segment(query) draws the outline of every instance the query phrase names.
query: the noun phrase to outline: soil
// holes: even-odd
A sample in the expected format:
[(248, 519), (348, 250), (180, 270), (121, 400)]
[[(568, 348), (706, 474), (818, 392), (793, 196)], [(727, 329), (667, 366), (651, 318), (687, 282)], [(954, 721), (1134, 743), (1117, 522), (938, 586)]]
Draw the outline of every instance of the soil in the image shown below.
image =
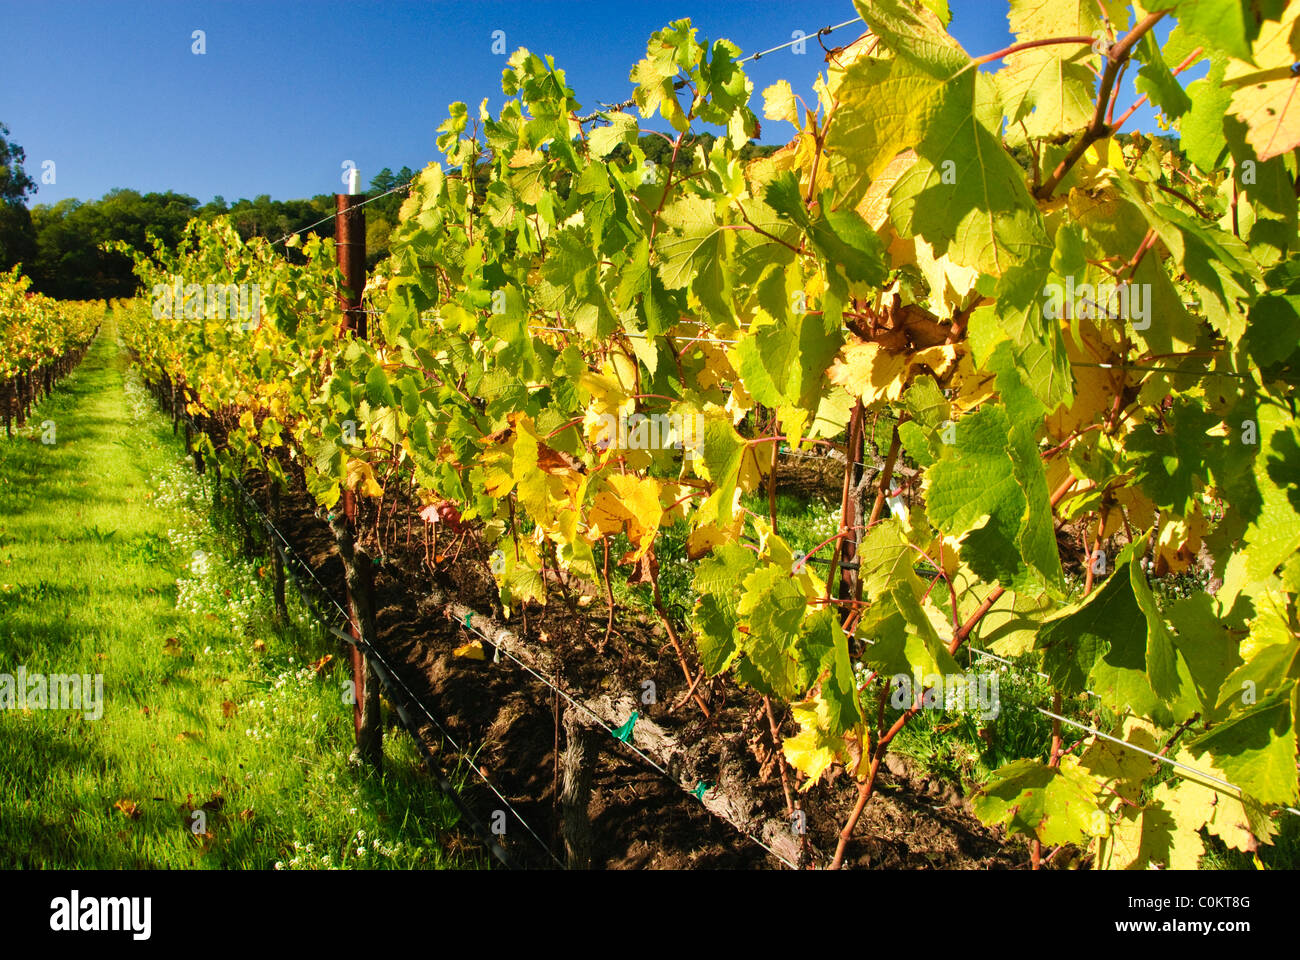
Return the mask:
[[(361, 545), (380, 558), (375, 578), (379, 647), (405, 684), (451, 736), (459, 750), (416, 708), (421, 734), (448, 776), (464, 775), (463, 799), (481, 822), (488, 823), (501, 801), (465, 765), (473, 763), (558, 858), (565, 858), (556, 785), (562, 784), (555, 751), (563, 750), (562, 703), (552, 689), (485, 644), (486, 660), (454, 655), (473, 636), (432, 609), (428, 599), (433, 585), (489, 616), (500, 616), (486, 549), (469, 534), (457, 551), (441, 523), (438, 550), (450, 553), (431, 574), (426, 560), (425, 525), (406, 502), (380, 502), (383, 520), (377, 524), (374, 502), (365, 503), (358, 518)], [(551, 582), (547, 606), (534, 605), (505, 623), (525, 641), (546, 647), (563, 665), (559, 685), (574, 695), (641, 693), (644, 680), (653, 680), (658, 700), (641, 711), (717, 769), (741, 770), (766, 814), (786, 820), (786, 804), (761, 698), (723, 678), (702, 683), (698, 691), (711, 707), (708, 720), (692, 701), (673, 709), (689, 688), (660, 623), (635, 617), (619, 620), (602, 654), (608, 614), (599, 596), (585, 608), (565, 603), (564, 589)], [(594, 838), (593, 867), (610, 869), (769, 869), (783, 865), (621, 744), (605, 736), (589, 806)], [(1025, 846), (979, 824), (957, 786), (927, 779), (893, 757), (847, 848), (846, 868), (964, 869), (1021, 868), (1028, 862)], [(343, 567), (326, 520), (318, 514), (299, 477), (293, 493), (284, 494), (278, 527), (338, 603), (344, 603)], [(807, 838), (825, 863), (858, 795), (850, 778), (840, 775), (800, 795), (807, 818)], [(781, 485), (806, 495), (815, 492), (839, 498), (834, 468), (802, 463), (778, 472)], [(517, 865), (553, 869), (558, 863), (522, 825), (510, 817), (502, 843)], [(265, 483), (244, 481), (260, 503), (266, 504)], [(784, 736), (796, 732), (789, 718), (778, 715)], [(373, 531), (382, 528), (383, 550)], [(573, 583), (571, 600), (583, 591)]]

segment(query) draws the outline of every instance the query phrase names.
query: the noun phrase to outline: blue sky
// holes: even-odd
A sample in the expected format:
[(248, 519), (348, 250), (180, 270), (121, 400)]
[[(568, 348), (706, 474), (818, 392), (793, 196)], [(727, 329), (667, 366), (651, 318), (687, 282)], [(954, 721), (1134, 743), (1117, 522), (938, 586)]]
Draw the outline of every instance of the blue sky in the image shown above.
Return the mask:
[[(183, 192), (205, 202), (217, 194), (231, 201), (264, 193), (283, 200), (340, 191), (343, 161), (357, 163), (365, 183), (381, 167), (418, 169), (437, 156), (434, 131), (455, 99), (476, 106), (485, 95), (494, 111), (504, 100), (499, 83), (505, 57), (491, 53), (493, 30), (504, 30), (509, 53), (521, 46), (554, 56), (586, 109), (630, 96), (629, 69), (644, 53), (647, 36), (672, 19), (690, 17), (703, 38), (729, 37), (749, 53), (788, 41), (796, 28), (808, 32), (855, 16), (850, 0), (804, 0), (797, 4), (768, 0), (569, 0), (565, 2), (308, 0), (80, 0), (0, 1), (0, 119), (27, 153), (26, 170), (39, 181), (45, 159), (55, 161), (56, 183), (40, 185), (32, 204), (99, 197), (113, 187)], [(1002, 0), (953, 0), (952, 32), (972, 54), (991, 52), (1010, 43)], [(804, 94), (824, 65), (820, 48), (812, 40), (803, 56), (784, 49), (748, 66), (758, 111), (762, 89), (783, 76)], [(766, 123), (764, 140), (779, 143), (793, 132), (784, 124)], [(194, 30), (205, 31), (206, 54), (192, 53)], [(838, 31), (833, 42), (852, 40), (860, 26)]]

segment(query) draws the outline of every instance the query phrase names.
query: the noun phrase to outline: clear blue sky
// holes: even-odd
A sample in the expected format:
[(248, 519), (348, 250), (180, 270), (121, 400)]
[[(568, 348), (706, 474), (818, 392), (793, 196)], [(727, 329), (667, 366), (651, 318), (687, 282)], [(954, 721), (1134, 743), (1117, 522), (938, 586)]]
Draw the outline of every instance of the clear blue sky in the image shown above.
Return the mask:
[[(204, 202), (219, 194), (229, 201), (264, 194), (283, 200), (339, 191), (343, 160), (356, 162), (366, 183), (379, 168), (421, 167), (438, 154), (434, 134), (451, 101), (463, 100), (474, 110), (485, 95), (494, 112), (504, 100), (499, 81), (506, 57), (491, 53), (493, 30), (505, 30), (508, 53), (521, 46), (554, 56), (585, 109), (630, 96), (629, 69), (642, 56), (649, 34), (674, 18), (690, 17), (704, 38), (728, 37), (749, 53), (787, 42), (796, 28), (808, 32), (855, 16), (850, 0), (619, 0), (407, 2), (268, 0), (37, 0), (0, 0), (0, 119), (27, 153), (26, 170), (39, 181), (44, 160), (56, 161), (56, 184), (41, 184), (31, 203), (53, 203), (67, 197), (96, 198), (115, 187), (187, 193)], [(971, 53), (991, 52), (1010, 43), (1002, 0), (953, 0), (952, 32)], [(762, 88), (784, 76), (804, 95), (825, 63), (814, 39), (803, 56), (786, 49), (748, 66), (759, 112)], [(764, 140), (777, 143), (793, 133), (784, 124), (766, 123)], [(194, 30), (205, 30), (206, 54), (192, 54)], [(833, 34), (833, 42), (848, 42), (861, 25)]]

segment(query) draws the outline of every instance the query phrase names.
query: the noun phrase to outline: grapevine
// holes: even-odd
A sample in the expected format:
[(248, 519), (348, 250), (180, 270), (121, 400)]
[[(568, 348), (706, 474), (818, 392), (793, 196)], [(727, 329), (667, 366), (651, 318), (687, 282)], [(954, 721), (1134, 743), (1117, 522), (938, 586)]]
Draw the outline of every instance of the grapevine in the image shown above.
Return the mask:
[(34, 403), (52, 390), (55, 382), (71, 370), (84, 354), (102, 322), (106, 307), (103, 302), (62, 302), (30, 292), (30, 281), (16, 267), (0, 275), (0, 382), (0, 415), (4, 420), (7, 434), (11, 434), (15, 423), (22, 428)]
[[(454, 103), (437, 139), (447, 164), (431, 163), (411, 185), (390, 249), (367, 291), (370, 339), (341, 338), (332, 243), (242, 241), (228, 223), (193, 224), (180, 251), (134, 251), (146, 293), (122, 334), (152, 375), (176, 386), (192, 415), (217, 425), (206, 452), (235, 473), (258, 469), (287, 484), (294, 469), (325, 512), (346, 492), (373, 502), (410, 490), (423, 521), (472, 531), (495, 556), (491, 569), (506, 614), (553, 602), (547, 571), (607, 585), (610, 564), (651, 588), (669, 647), (699, 712), (708, 715), (711, 678), (725, 676), (795, 718), (783, 751), (800, 794), (823, 789), (832, 768), (856, 781), (857, 800), (831, 864), (840, 865), (892, 740), (977, 650), (1024, 660), (1050, 678), (1054, 705), (1128, 744), (1179, 762), (1172, 778), (1150, 757), (1094, 735), (1077, 754), (1065, 749), (1059, 720), (1043, 753), (1004, 765), (972, 797), (976, 814), (1043, 847), (1084, 849), (1098, 868), (1195, 867), (1206, 830), (1237, 850), (1268, 843), (1298, 792), (1300, 456), (1294, 389), (1300, 340), (1297, 175), (1300, 2), (1259, 21), (1210, 22), (1207, 3), (1129, 12), (1115, 4), (1011, 2), (1013, 46), (972, 58), (948, 32), (942, 2), (858, 0), (869, 33), (828, 55), (826, 72), (806, 96), (782, 81), (762, 92), (764, 121), (792, 126), (794, 139), (769, 158), (740, 159), (760, 124), (735, 44), (703, 41), (685, 19), (654, 33), (631, 75), (640, 118), (671, 128), (672, 163), (647, 162), (632, 113), (583, 110), (553, 61), (519, 49), (504, 70), (501, 112)], [(836, 449), (847, 463), (838, 530), (817, 552), (797, 554), (776, 507), (774, 471), (779, 456)], [(685, 621), (663, 604), (656, 545), (678, 523), (687, 526), (695, 602)], [(233, 318), (203, 297), (218, 284), (254, 284), (261, 292), (257, 315)], [(1177, 143), (1123, 131), (1141, 100), (1182, 136)], [(1152, 584), (1202, 566), (1213, 588), (1167, 601)], [(896, 677), (922, 679), (899, 703)], [(1184, 87), (1178, 76), (1200, 66), (1209, 74)]]

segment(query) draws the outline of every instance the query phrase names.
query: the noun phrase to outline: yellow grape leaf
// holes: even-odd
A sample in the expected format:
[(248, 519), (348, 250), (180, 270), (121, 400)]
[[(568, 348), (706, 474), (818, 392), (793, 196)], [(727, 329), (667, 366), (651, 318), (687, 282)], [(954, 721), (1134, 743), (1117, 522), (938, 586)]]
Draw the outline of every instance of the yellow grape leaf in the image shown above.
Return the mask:
[[(1047, 417), (1046, 426), (1050, 436), (1061, 442), (1078, 429), (1096, 422), (1100, 413), (1107, 411), (1113, 401), (1114, 393), (1111, 371), (1092, 365), (1073, 367), (1075, 389), (1069, 400), (1061, 405)], [(1067, 354), (1072, 361), (1087, 363), (1092, 359), (1074, 341), (1073, 337), (1067, 334), (1064, 338)]]
[[(797, 170), (805, 172), (800, 178), (801, 190), (806, 189), (806, 171), (816, 168), (818, 172), (818, 185), (825, 184), (829, 179), (826, 164), (818, 164), (822, 145), (818, 138), (817, 117), (810, 112), (806, 114), (804, 126), (796, 138), (794, 165)], [(816, 195), (820, 189), (814, 188), (811, 195)]]
[(969, 353), (963, 352), (958, 356), (956, 368), (952, 381), (957, 390), (956, 395), (950, 400), (951, 410), (954, 415), (968, 411), (994, 395), (996, 374), (978, 371)]
[(661, 525), (670, 525), (680, 520), (685, 520), (690, 506), (692, 493), (698, 489), (696, 486), (682, 483), (665, 483), (660, 490), (661, 504), (664, 510)]
[(797, 103), (793, 90), (788, 80), (781, 79), (763, 91), (764, 103), (764, 118), (771, 120), (784, 120), (798, 128)]
[(582, 477), (577, 468), (579, 464), (572, 458), (547, 446), (537, 433), (531, 418), (525, 415), (514, 417), (515, 431), (511, 469), (519, 501), (538, 525), (549, 531), (555, 526), (558, 512), (570, 504), (572, 495), (581, 482)]
[(617, 417), (624, 407), (630, 408), (631, 402), (627, 394), (615, 379), (592, 372), (587, 370), (578, 377), (579, 388), (590, 396), (589, 414), (593, 412), (598, 415), (603, 414), (612, 414)]
[[(1276, 832), (1266, 810), (1254, 801), (1209, 780), (1178, 768), (1178, 777), (1157, 786), (1152, 794), (1152, 801), (1163, 804), (1172, 814), (1178, 826), (1178, 832), (1195, 833), (1203, 826), (1230, 847), (1242, 851), (1254, 851), (1261, 840), (1266, 842)], [(1188, 767), (1224, 781), (1229, 780), (1213, 763), (1208, 754), (1196, 758), (1185, 748), (1181, 748), (1174, 758)]]
[(1257, 67), (1240, 60), (1231, 60), (1225, 72), (1225, 84), (1233, 89), (1230, 110), (1249, 127), (1245, 138), (1261, 162), (1286, 153), (1300, 145), (1300, 76), (1292, 71), (1292, 65), (1300, 60), (1300, 39), (1293, 38), (1300, 12), (1300, 5), (1291, 3), (1280, 21), (1266, 21), (1260, 24), (1259, 34), (1252, 44), (1252, 53)]
[[(1123, 486), (1114, 490), (1114, 498), (1127, 515), (1129, 523), (1136, 532), (1148, 529), (1155, 520), (1155, 507), (1153, 502), (1142, 493), (1140, 489), (1135, 486)], [(1109, 518), (1105, 521), (1108, 529), (1114, 529)]]
[(917, 159), (917, 153), (909, 148), (901, 152), (888, 163), (880, 174), (871, 181), (871, 185), (856, 207), (856, 211), (874, 229), (878, 231), (890, 225), (889, 208), (892, 187), (898, 179)]
[(383, 495), (383, 490), (377, 481), (372, 467), (366, 462), (355, 458), (348, 461), (345, 482), (346, 488), (361, 496), (365, 496), (378, 498)]
[(1195, 559), (1200, 548), (1203, 535), (1208, 531), (1208, 522), (1201, 511), (1199, 504), (1195, 504), (1192, 511), (1185, 517), (1181, 518), (1162, 513), (1156, 547), (1157, 563), (1157, 573), (1162, 573), (1166, 570), (1171, 573), (1185, 572)]
[(1204, 849), (1199, 833), (1182, 833), (1168, 810), (1160, 803), (1153, 802), (1144, 808), (1122, 806), (1119, 821), (1110, 826), (1108, 835), (1101, 837), (1094, 868), (1100, 870), (1121, 870), (1146, 869), (1153, 863), (1165, 864), (1172, 869), (1195, 869)]
[[(690, 352), (698, 352), (704, 362), (703, 368), (696, 374), (695, 385), (702, 390), (723, 389), (727, 383), (734, 383), (733, 389), (741, 389), (742, 387), (728, 357), (726, 344), (718, 343), (711, 339), (696, 339), (687, 346)], [(704, 336), (719, 336), (725, 339), (735, 339), (729, 332), (718, 328), (705, 335), (697, 326), (681, 324), (673, 328), (671, 336), (683, 339), (692, 339)]]
[[(1096, 778), (1103, 788), (1103, 798), (1107, 789), (1125, 800), (1136, 802), (1141, 795), (1143, 782), (1152, 774), (1155, 761), (1140, 753), (1099, 737), (1095, 737), (1080, 757), (1080, 767)], [(1143, 718), (1131, 716), (1124, 721), (1119, 737), (1127, 743), (1154, 752), (1159, 749), (1154, 724)]]
[(787, 761), (807, 778), (798, 788), (802, 793), (815, 786), (825, 771), (838, 760), (854, 768), (852, 772), (856, 775), (867, 752), (866, 748), (867, 732), (860, 727), (862, 742), (830, 734), (831, 722), (831, 705), (818, 693), (803, 701), (790, 704), (791, 714), (800, 727), (800, 733), (784, 740), (783, 748)]
[(713, 524), (707, 524), (699, 527), (690, 533), (687, 539), (687, 555), (689, 560), (698, 560), (706, 555), (717, 546), (735, 540), (735, 534), (727, 531)]
[(886, 254), (892, 270), (919, 260), (919, 247), (926, 242), (918, 237), (900, 237), (889, 216), (889, 208), (892, 198), (892, 189), (902, 174), (915, 164), (918, 158), (914, 150), (908, 148), (894, 157), (871, 183), (856, 210), (886, 243)]
[(914, 238), (916, 264), (930, 288), (932, 308), (941, 319), (952, 316), (954, 306), (966, 302), (974, 288), (980, 272), (973, 268), (957, 264), (947, 256), (936, 256), (931, 245), (920, 236)]
[(741, 381), (736, 379), (728, 396), (724, 409), (729, 415), (733, 425), (737, 425), (754, 406), (754, 400)]
[(907, 355), (887, 352), (880, 344), (873, 342), (854, 342), (846, 345), (842, 351), (842, 359), (837, 359), (828, 372), (831, 382), (841, 385), (853, 396), (860, 396), (864, 404), (870, 405), (881, 400), (900, 400), (905, 384), (904, 375), (908, 365)]
[(512, 469), (513, 465), (513, 440), (509, 443), (491, 445), (480, 454), (479, 458), (484, 468), (483, 487), (488, 495), (498, 499), (504, 498), (513, 489), (515, 481)]
[(656, 480), (628, 475), (613, 475), (606, 480), (609, 488), (598, 493), (587, 518), (589, 532), (594, 538), (625, 532), (637, 547), (633, 559), (640, 559), (649, 549), (659, 528), (663, 513), (660, 501), (660, 485)]
[(619, 385), (621, 392), (629, 396), (636, 391), (636, 386), (638, 381), (636, 361), (620, 350), (611, 353), (603, 365), (602, 372), (609, 378), (613, 378)]
[(861, 396), (863, 403), (868, 406), (881, 400), (898, 401), (910, 378), (920, 367), (928, 367), (941, 379), (953, 368), (961, 351), (957, 345), (942, 344), (921, 349), (912, 353), (895, 353), (874, 342), (855, 341), (848, 344), (842, 349), (842, 359), (838, 358), (827, 373), (832, 382), (841, 385), (853, 396)]
[(475, 639), (465, 644), (458, 647), (453, 651), (454, 656), (470, 659), (482, 661), (486, 659), (483, 645), (481, 640)]
[(909, 376), (913, 367), (926, 366), (930, 368), (936, 377), (941, 379), (945, 377), (956, 361), (959, 349), (958, 345), (941, 344), (922, 349), (910, 355), (909, 360)]

